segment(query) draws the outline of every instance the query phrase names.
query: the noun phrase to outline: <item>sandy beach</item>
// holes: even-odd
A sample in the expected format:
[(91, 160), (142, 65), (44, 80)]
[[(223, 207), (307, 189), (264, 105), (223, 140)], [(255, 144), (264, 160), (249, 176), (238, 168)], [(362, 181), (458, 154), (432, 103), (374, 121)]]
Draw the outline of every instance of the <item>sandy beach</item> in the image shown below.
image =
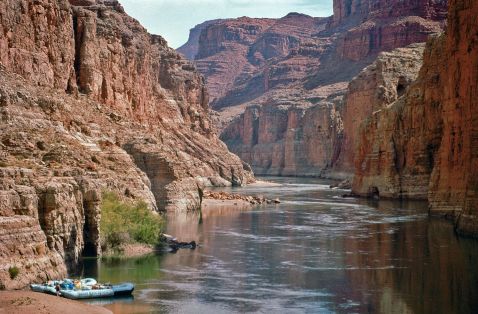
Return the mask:
[(112, 314), (112, 312), (102, 307), (90, 305), (84, 303), (42, 293), (38, 293), (29, 291), (2, 291), (0, 294), (0, 314), (66, 314), (82, 314), (86, 313), (93, 314)]

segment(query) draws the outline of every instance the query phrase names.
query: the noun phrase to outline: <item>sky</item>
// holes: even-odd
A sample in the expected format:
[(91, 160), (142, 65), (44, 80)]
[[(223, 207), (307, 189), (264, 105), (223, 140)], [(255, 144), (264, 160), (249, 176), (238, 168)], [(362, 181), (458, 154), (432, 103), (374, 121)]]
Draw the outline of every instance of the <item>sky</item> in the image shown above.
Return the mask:
[(189, 34), (189, 30), (196, 25), (208, 20), (222, 18), (232, 18), (244, 16), (277, 18), (282, 17), (291, 12), (297, 12), (307, 14), (316, 17), (324, 17), (332, 15), (332, 0), (120, 0), (127, 13), (140, 21), (143, 26), (147, 28), (150, 33), (162, 35), (167, 41), (169, 45), (174, 48), (178, 48), (187, 41)]

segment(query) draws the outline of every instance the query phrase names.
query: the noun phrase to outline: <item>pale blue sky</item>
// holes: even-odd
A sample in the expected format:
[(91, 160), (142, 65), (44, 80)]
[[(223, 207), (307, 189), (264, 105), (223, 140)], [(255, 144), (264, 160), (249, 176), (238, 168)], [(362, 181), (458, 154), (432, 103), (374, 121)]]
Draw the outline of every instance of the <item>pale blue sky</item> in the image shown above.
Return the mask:
[(323, 17), (332, 15), (332, 0), (120, 0), (127, 13), (137, 19), (152, 33), (161, 35), (166, 38), (170, 46), (177, 48), (186, 42), (189, 34), (189, 29), (207, 20), (222, 18), (231, 18), (243, 16), (256, 17), (281, 17), (290, 12), (297, 12), (306, 14), (317, 17)]

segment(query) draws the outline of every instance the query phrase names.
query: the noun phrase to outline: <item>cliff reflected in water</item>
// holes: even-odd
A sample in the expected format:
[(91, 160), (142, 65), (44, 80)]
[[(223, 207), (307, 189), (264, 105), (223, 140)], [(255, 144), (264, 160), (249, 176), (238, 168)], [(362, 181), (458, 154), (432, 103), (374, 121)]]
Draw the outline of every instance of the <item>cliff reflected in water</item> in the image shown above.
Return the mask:
[(428, 219), (427, 205), (423, 203), (385, 201), (377, 202), (340, 198), (343, 191), (329, 190), (325, 182), (309, 179), (276, 179), (283, 184), (278, 187), (249, 187), (235, 191), (247, 194), (264, 194), (271, 198), (280, 197), (283, 202), (279, 205), (259, 207), (248, 210), (220, 209), (188, 214), (168, 216), (168, 232), (185, 241), (196, 240), (201, 246), (195, 250), (181, 250), (174, 254), (169, 253), (134, 259), (90, 261), (86, 264), (84, 275), (98, 276), (101, 281), (134, 281), (137, 285), (134, 300), (125, 300), (106, 306), (118, 313), (159, 313), (170, 312), (193, 313), (201, 312), (220, 313), (240, 312), (309, 313), (471, 313), (478, 308), (478, 241), (455, 237), (451, 224), (445, 221)]
[[(358, 240), (353, 238), (344, 242), (346, 251), (357, 252), (368, 252), (368, 254), (351, 254), (346, 257), (347, 264), (354, 265), (364, 269), (369, 268), (369, 272), (347, 271), (347, 277), (355, 292), (353, 298), (361, 299), (364, 295), (363, 291), (377, 291), (367, 296), (360, 312), (394, 313), (472, 313), (478, 309), (478, 244), (473, 240), (457, 238), (448, 222), (437, 220), (409, 223), (400, 227), (396, 233), (390, 234), (383, 232), (389, 226), (383, 225), (377, 225), (369, 228), (373, 237)], [(395, 267), (392, 271), (389, 266)]]

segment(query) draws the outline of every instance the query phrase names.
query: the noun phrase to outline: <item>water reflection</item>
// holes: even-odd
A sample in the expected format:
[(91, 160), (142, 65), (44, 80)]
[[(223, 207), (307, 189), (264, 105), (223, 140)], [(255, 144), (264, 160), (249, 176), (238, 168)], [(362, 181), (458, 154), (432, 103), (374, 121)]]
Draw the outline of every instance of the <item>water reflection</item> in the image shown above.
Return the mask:
[(283, 202), (279, 205), (237, 211), (225, 208), (168, 217), (168, 232), (185, 241), (195, 240), (202, 245), (196, 250), (181, 250), (176, 254), (166, 254), (135, 259), (90, 261), (86, 263), (84, 275), (98, 276), (101, 281), (132, 281), (138, 284), (134, 299), (106, 306), (118, 313), (161, 313), (165, 312), (200, 313), (258, 312), (287, 313), (471, 313), (478, 308), (477, 241), (456, 238), (451, 225), (444, 221), (428, 219), (425, 203), (384, 201), (378, 202), (341, 198), (342, 191), (328, 189), (326, 182), (310, 179), (275, 179), (283, 185), (276, 187), (250, 187), (236, 191), (248, 194), (264, 194), (271, 198), (279, 197)]
[[(361, 291), (371, 291), (366, 299), (362, 301), (361, 312), (368, 311), (386, 313), (472, 313), (478, 309), (478, 281), (476, 267), (478, 262), (476, 241), (455, 238), (451, 225), (445, 222), (436, 220), (429, 222), (425, 220), (406, 224), (392, 234), (388, 234), (381, 232), (387, 226), (375, 226), (373, 231), (378, 235), (360, 241), (354, 240), (347, 241), (345, 247), (350, 251), (365, 251), (369, 254), (347, 256), (348, 263), (365, 267), (378, 266), (369, 272), (349, 272), (348, 276), (351, 286), (355, 287), (355, 299), (364, 295)], [(390, 266), (394, 267), (393, 271), (385, 270)]]

